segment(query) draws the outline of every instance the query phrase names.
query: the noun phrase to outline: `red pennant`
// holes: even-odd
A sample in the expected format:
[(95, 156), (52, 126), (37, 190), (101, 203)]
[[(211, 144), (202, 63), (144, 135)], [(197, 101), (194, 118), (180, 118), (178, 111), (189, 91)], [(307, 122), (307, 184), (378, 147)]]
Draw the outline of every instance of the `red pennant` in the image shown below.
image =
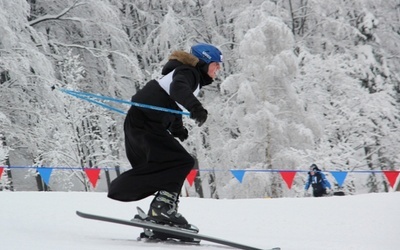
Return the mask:
[(192, 186), (195, 178), (196, 178), (196, 177), (198, 170), (196, 169), (192, 169), (189, 173), (186, 178), (190, 186)]
[(2, 176), (2, 172), (3, 174), (4, 167), (0, 167), (0, 179)]
[(280, 171), (281, 176), (287, 185), (290, 190), (291, 188), (291, 187), (293, 183), (294, 178), (296, 174), (296, 171)]
[(394, 188), (395, 183), (397, 178), (399, 174), (399, 171), (386, 171), (384, 170), (383, 172), (385, 175), (391, 187)]
[(100, 172), (101, 169), (97, 168), (85, 168), (84, 170), (89, 180), (93, 187), (94, 189), (96, 186), (97, 182), (99, 178)]

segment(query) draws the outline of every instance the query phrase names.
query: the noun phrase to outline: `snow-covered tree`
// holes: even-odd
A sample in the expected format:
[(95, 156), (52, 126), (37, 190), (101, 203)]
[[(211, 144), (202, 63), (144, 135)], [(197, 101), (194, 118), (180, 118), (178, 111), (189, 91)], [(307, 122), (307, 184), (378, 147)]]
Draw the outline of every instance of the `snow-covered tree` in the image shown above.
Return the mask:
[[(318, 154), (314, 154), (315, 161), (319, 161), (329, 169), (351, 170), (356, 169), (393, 169), (393, 162), (398, 162), (396, 154), (392, 154), (393, 150), (398, 150), (397, 146), (400, 139), (398, 135), (399, 111), (396, 102), (396, 87), (399, 81), (395, 73), (391, 71), (384, 56), (386, 50), (380, 47), (379, 37), (376, 32), (379, 27), (379, 21), (372, 13), (365, 10), (373, 1), (362, 4), (353, 2), (333, 7), (333, 2), (327, 1), (321, 5), (309, 7), (312, 11), (325, 14), (308, 16), (308, 28), (316, 32), (307, 34), (297, 39), (310, 44), (321, 43), (317, 50), (310, 52), (306, 49), (301, 49), (301, 70), (296, 84), (300, 93), (305, 101), (307, 110), (318, 110), (319, 117), (324, 133), (317, 147)], [(378, 192), (376, 180), (372, 180), (367, 183)], [(384, 6), (389, 7), (392, 3)]]
[[(200, 129), (189, 119), (184, 119), (191, 135), (185, 146), (199, 159), (199, 168), (211, 171), (201, 172), (205, 194), (214, 197), (234, 197), (295, 196), (302, 187), (305, 175), (299, 175), (290, 191), (285, 188), (278, 174), (249, 172), (240, 185), (227, 169), (303, 169), (315, 162), (325, 170), (369, 170), (394, 169), (398, 167), (400, 78), (397, 70), (399, 66), (399, 25), (398, 2), (394, 0), (368, 0), (362, 1), (330, 0), (322, 1), (208, 0), (134, 1), (56, 0), (30, 1), (18, 0), (0, 0), (0, 111), (5, 118), (0, 123), (0, 132), (4, 133), (9, 149), (27, 148), (31, 163), (37, 166), (98, 166), (119, 165), (130, 168), (124, 153), (122, 126), (124, 116), (60, 92), (59, 88), (88, 92), (128, 100), (147, 80), (160, 76), (160, 70), (173, 50), (188, 50), (195, 42), (207, 42), (217, 45), (224, 54), (223, 68), (214, 84), (205, 88), (200, 98), (209, 112), (209, 120)], [(370, 191), (384, 191), (386, 183), (382, 175), (371, 176), (370, 180), (357, 176), (352, 178), (346, 189), (355, 194), (368, 184)], [(54, 186), (64, 186), (68, 190), (72, 185), (71, 171), (55, 173)], [(83, 183), (87, 183), (82, 172), (72, 172)], [(126, 111), (126, 105), (117, 107)]]

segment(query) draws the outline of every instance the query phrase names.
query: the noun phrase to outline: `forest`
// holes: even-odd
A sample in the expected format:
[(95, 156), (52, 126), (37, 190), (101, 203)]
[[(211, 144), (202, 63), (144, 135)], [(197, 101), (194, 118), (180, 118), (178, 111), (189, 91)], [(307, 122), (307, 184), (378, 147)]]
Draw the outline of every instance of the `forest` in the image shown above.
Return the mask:
[[(188, 51), (197, 42), (211, 43), (222, 50), (224, 60), (220, 73), (213, 84), (202, 89), (200, 100), (209, 113), (208, 121), (200, 128), (190, 118), (184, 118), (185, 125), (189, 130), (189, 139), (182, 144), (198, 161), (199, 172), (193, 188), (188, 191), (191, 196), (219, 198), (294, 197), (302, 194), (308, 167), (314, 162), (324, 171), (348, 171), (349, 175), (341, 189), (349, 194), (390, 191), (390, 186), (380, 170), (399, 170), (400, 156), (400, 2), (395, 0), (167, 0), (0, 0), (0, 165), (5, 167), (0, 182), (0, 189), (25, 190), (30, 184), (17, 188), (17, 182), (34, 183), (41, 180), (36, 167), (53, 167), (50, 189), (55, 191), (92, 190), (82, 168), (119, 168), (123, 171), (131, 168), (125, 154), (123, 129), (124, 115), (77, 96), (68, 95), (61, 90), (74, 91), (127, 100), (149, 80), (159, 77), (169, 55), (176, 50)], [(274, 170), (299, 171), (290, 190)], [(126, 112), (130, 105), (101, 100), (101, 104)], [(233, 169), (249, 171), (241, 183), (228, 172)], [(26, 168), (12, 168), (12, 166), (30, 166)]]

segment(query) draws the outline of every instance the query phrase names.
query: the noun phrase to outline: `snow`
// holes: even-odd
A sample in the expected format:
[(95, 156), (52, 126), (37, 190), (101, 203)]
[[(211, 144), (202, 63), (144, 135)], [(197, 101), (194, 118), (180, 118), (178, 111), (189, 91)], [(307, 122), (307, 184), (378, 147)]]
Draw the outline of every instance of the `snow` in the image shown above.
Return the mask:
[[(264, 249), (280, 246), (283, 250), (355, 249), (372, 250), (380, 249), (391, 250), (398, 249), (398, 234), (400, 230), (400, 218), (398, 210), (400, 203), (400, 193), (391, 192), (346, 196), (337, 196), (318, 198), (309, 197), (301, 198), (255, 199), (203, 199), (191, 197), (182, 197), (179, 210), (190, 222), (199, 227), (201, 234), (224, 238), (236, 242)], [(1, 205), (0, 210), (0, 248), (8, 250), (23, 249), (35, 250), (54, 249), (108, 250), (139, 249), (153, 250), (158, 249), (199, 249), (199, 246), (187, 246), (140, 242), (136, 240), (141, 230), (137, 228), (80, 218), (74, 214), (76, 210), (108, 216), (130, 219), (135, 213), (137, 205), (146, 210), (152, 198), (130, 203), (117, 202), (107, 198), (106, 193), (92, 192), (0, 192)], [(231, 249), (214, 243), (202, 241), (200, 249)]]

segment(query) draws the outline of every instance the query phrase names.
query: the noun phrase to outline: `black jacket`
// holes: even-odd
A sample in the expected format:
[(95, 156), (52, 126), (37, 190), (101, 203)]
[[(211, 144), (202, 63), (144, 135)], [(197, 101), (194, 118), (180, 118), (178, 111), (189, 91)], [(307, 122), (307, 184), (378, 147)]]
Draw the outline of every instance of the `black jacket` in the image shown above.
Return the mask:
[[(187, 110), (191, 111), (194, 106), (201, 105), (200, 101), (197, 99), (193, 93), (196, 89), (212, 83), (212, 78), (210, 78), (206, 72), (207, 68), (204, 62), (200, 61), (194, 56), (188, 53), (181, 51), (174, 51), (171, 55), (168, 61), (162, 70), (162, 74), (166, 75), (174, 70), (172, 81), (169, 94), (163, 89), (156, 80), (151, 80), (132, 97), (132, 102), (134, 102), (177, 110), (181, 110), (176, 103), (177, 102), (184, 106)], [(127, 114), (126, 121), (129, 126), (144, 127), (153, 131), (160, 129), (168, 129), (172, 131), (181, 129), (183, 125), (182, 120), (182, 115), (142, 108), (132, 106)]]

